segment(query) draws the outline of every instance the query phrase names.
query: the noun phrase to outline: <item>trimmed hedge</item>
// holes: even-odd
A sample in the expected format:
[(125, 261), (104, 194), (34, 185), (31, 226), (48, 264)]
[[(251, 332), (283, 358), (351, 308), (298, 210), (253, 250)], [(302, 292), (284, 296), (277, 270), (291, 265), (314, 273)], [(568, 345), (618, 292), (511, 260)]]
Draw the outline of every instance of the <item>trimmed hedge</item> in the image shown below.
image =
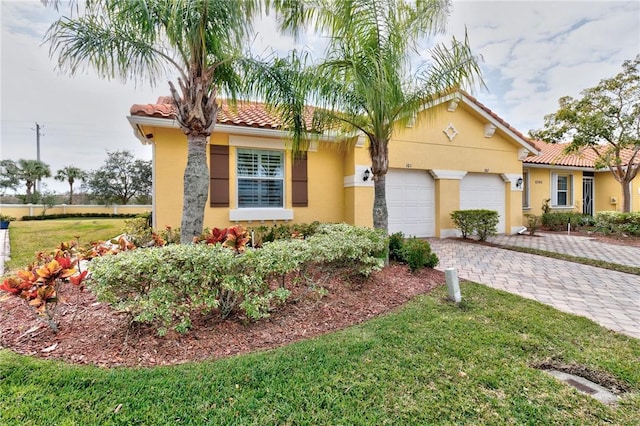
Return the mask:
[(124, 213), (120, 214), (108, 213), (62, 213), (60, 214), (53, 214), (45, 215), (29, 216), (31, 215), (22, 216), (21, 220), (25, 221), (46, 220), (53, 219), (76, 218), (133, 218), (141, 215), (138, 213)]
[(542, 214), (541, 220), (543, 226), (552, 231), (559, 231), (566, 230), (569, 223), (571, 224), (572, 229), (579, 229), (580, 227), (593, 225), (593, 218), (590, 216), (575, 212), (550, 212)]
[(499, 222), (499, 215), (497, 211), (482, 209), (472, 209), (470, 210), (459, 210), (451, 212), (450, 216), (456, 226), (461, 232), (463, 238), (467, 239), (470, 235), (477, 234), (480, 241), (484, 241), (490, 236), (497, 234), (497, 226)]
[(620, 213), (622, 212), (601, 212), (596, 214), (595, 219), (595, 226), (597, 231), (605, 233), (627, 234), (636, 236), (640, 236), (640, 212)]
[(342, 224), (318, 225), (315, 234), (304, 240), (296, 238), (265, 243), (261, 249), (247, 248), (245, 253), (239, 254), (220, 245), (179, 244), (133, 250), (93, 259), (89, 265), (91, 278), (88, 284), (99, 300), (112, 304), (115, 308), (130, 315), (132, 321), (157, 325), (159, 334), (164, 334), (171, 328), (184, 333), (191, 327), (191, 314), (198, 311), (205, 313), (216, 311), (223, 318), (235, 310), (251, 321), (268, 316), (277, 305), (286, 301), (291, 292), (284, 286), (284, 277), (290, 273), (301, 274), (308, 266), (316, 264), (348, 267), (365, 276), (383, 267), (388, 238), (379, 231)]

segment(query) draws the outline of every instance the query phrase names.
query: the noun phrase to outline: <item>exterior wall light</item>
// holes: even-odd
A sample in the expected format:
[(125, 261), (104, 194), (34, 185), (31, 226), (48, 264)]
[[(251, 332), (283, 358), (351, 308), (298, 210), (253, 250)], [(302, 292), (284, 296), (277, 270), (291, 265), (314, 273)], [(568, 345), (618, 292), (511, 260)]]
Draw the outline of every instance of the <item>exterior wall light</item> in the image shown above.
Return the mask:
[(523, 178), (521, 177), (517, 179), (516, 184), (516, 188), (521, 188), (523, 184)]
[(369, 180), (371, 172), (370, 173), (369, 169), (365, 169), (363, 177), (363, 181), (365, 181), (365, 182)]

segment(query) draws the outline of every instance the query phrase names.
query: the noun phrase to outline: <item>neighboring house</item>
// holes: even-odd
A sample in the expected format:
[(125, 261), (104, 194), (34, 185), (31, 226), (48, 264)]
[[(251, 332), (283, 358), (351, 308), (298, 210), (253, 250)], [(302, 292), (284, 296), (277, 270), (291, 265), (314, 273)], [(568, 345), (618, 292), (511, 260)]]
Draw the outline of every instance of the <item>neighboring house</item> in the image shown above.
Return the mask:
[[(552, 211), (575, 211), (590, 215), (604, 211), (622, 211), (622, 189), (609, 170), (595, 168), (596, 156), (592, 150), (586, 150), (580, 154), (567, 155), (563, 152), (568, 143), (551, 144), (536, 140), (535, 144), (541, 152), (538, 156), (529, 157), (523, 160), (524, 189), (523, 198), (523, 212), (537, 215), (541, 214), (545, 200), (549, 200), (548, 204)], [(631, 211), (640, 211), (640, 174), (631, 183)]]
[[(522, 203), (522, 160), (538, 151), (530, 141), (467, 93), (457, 93), (442, 98), (421, 112), (414, 125), (396, 129), (389, 145), (389, 170), (386, 180), (386, 195), (389, 212), (389, 233), (401, 231), (406, 235), (446, 237), (458, 234), (450, 218), (451, 210), (481, 208), (496, 210), (500, 213), (499, 233), (512, 233), (520, 229), (523, 222)], [(252, 226), (282, 222), (307, 223), (312, 221), (348, 223), (372, 227), (373, 184), (369, 174), (370, 159), (363, 137), (349, 147), (341, 146), (332, 136), (312, 139), (307, 152), (295, 160), (287, 148), (287, 133), (281, 130), (278, 122), (265, 111), (264, 104), (242, 103), (236, 111), (223, 104), (209, 146), (211, 188), (204, 221), (206, 227), (223, 227), (236, 223)], [(153, 145), (153, 218), (156, 227), (179, 226), (182, 212), (183, 174), (186, 162), (187, 141), (174, 119), (174, 112), (169, 98), (160, 98), (156, 104), (132, 106), (128, 119), (139, 140)]]

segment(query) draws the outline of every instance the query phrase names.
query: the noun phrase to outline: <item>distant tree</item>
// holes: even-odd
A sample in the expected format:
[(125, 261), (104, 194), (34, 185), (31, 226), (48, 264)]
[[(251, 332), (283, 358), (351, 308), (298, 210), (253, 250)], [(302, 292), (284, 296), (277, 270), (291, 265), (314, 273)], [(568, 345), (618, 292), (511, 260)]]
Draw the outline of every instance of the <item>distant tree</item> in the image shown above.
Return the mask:
[(24, 199), (26, 203), (33, 203), (35, 200), (34, 195), (34, 189), (37, 181), (45, 177), (50, 177), (51, 173), (49, 165), (39, 160), (32, 160), (20, 159), (18, 162), (18, 174), (19, 180), (24, 181), (26, 189), (26, 193)]
[(91, 198), (105, 204), (113, 203), (126, 204), (136, 197), (147, 196), (151, 193), (151, 161), (136, 160), (130, 151), (122, 150), (123, 151), (108, 152), (108, 157), (105, 161), (104, 165), (97, 170), (90, 172), (82, 187), (88, 192)]
[(550, 142), (570, 141), (566, 153), (579, 153), (585, 150), (592, 150), (597, 155), (596, 168), (608, 168), (614, 177), (621, 185), (623, 197), (623, 212), (631, 211), (631, 200), (630, 183), (637, 175), (640, 169), (640, 54), (633, 60), (625, 61), (622, 66), (624, 70), (615, 77), (601, 80), (598, 85), (581, 92), (582, 98), (578, 100), (568, 96), (560, 99), (558, 112), (545, 116), (544, 129), (529, 131), (532, 137)]
[(8, 189), (15, 190), (20, 183), (19, 174), (19, 169), (16, 163), (12, 160), (0, 160), (0, 195), (4, 195)]
[(72, 166), (67, 166), (57, 171), (54, 179), (65, 182), (64, 181), (68, 182), (69, 186), (69, 204), (73, 204), (73, 186), (77, 179), (83, 181), (87, 178), (87, 173), (79, 168)]

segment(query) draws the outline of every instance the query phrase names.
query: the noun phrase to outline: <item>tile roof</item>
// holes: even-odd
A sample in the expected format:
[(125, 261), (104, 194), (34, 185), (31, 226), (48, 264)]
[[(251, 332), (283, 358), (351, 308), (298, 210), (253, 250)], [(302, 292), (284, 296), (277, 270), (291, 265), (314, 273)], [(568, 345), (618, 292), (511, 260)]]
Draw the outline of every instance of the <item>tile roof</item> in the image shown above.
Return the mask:
[[(596, 153), (590, 149), (584, 149), (582, 152), (574, 154), (565, 154), (564, 150), (570, 143), (559, 143), (555, 144), (542, 141), (535, 141), (534, 143), (538, 148), (541, 153), (537, 156), (528, 157), (522, 161), (527, 164), (537, 164), (558, 166), (571, 167), (578, 167), (595, 168), (597, 157)], [(622, 160), (628, 162), (631, 157), (632, 150), (626, 150), (622, 152)]]
[[(265, 104), (256, 102), (242, 102), (238, 101), (236, 107), (232, 107), (223, 99), (218, 113), (217, 124), (233, 125), (247, 127), (274, 129), (282, 129), (282, 121), (274, 114), (268, 112)], [(130, 114), (133, 116), (141, 116), (172, 119), (176, 119), (176, 111), (171, 97), (159, 97), (155, 104), (135, 104), (130, 107)], [(306, 122), (307, 128), (311, 128), (312, 109), (309, 107)]]
[[(218, 116), (217, 123), (247, 127), (274, 129), (282, 129), (282, 121), (274, 114), (268, 112), (264, 103), (254, 102), (237, 102), (237, 108), (230, 107), (226, 101), (222, 99), (222, 104)], [(135, 104), (130, 107), (130, 114), (133, 116), (142, 116), (171, 119), (175, 119), (176, 113), (172, 98), (167, 96), (158, 97), (156, 104)], [(490, 116), (497, 122), (511, 131), (534, 149), (537, 149), (535, 144), (528, 138), (480, 102), (474, 97), (464, 91), (460, 91), (467, 99)], [(312, 117), (313, 107), (308, 107), (307, 129), (312, 129)]]

